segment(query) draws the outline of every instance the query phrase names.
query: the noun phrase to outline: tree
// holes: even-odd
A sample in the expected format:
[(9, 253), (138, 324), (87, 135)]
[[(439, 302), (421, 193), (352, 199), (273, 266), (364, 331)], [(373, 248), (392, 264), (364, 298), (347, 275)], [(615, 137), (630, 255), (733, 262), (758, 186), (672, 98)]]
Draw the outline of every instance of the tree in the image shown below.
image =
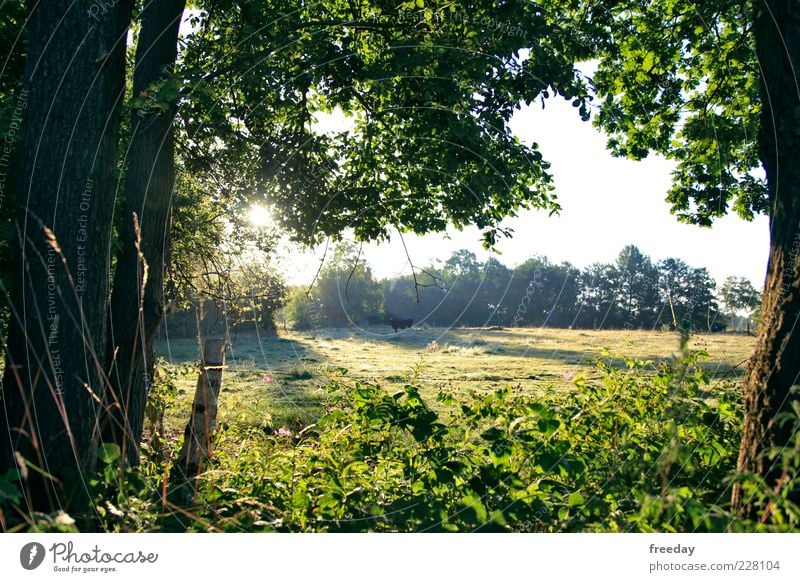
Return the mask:
[(170, 208), (175, 181), (175, 163), (173, 125), (176, 109), (176, 91), (172, 75), (177, 53), (178, 31), (186, 0), (162, 0), (146, 2), (140, 15), (141, 27), (138, 38), (133, 79), (134, 105), (131, 112), (131, 134), (127, 150), (127, 165), (120, 232), (120, 252), (117, 260), (110, 302), (108, 341), (104, 353), (104, 367), (108, 371), (109, 385), (105, 395), (104, 417), (100, 420), (103, 441), (119, 444), (129, 463), (134, 465), (138, 463), (146, 400), (153, 377), (155, 357), (153, 343), (164, 312), (163, 290), (166, 253), (170, 239)]
[[(739, 463), (742, 474), (758, 474), (776, 491), (786, 476), (769, 454), (789, 446), (794, 426), (779, 421), (797, 403), (800, 343), (795, 324), (800, 316), (800, 255), (792, 251), (800, 218), (797, 157), (800, 138), (786, 120), (795, 119), (800, 17), (791, 0), (689, 2), (677, 0), (578, 3), (469, 2), (470, 19), (448, 17), (462, 4), (322, 2), (288, 12), (276, 2), (199, 1), (197, 27), (179, 56), (180, 70), (165, 89), (175, 89), (179, 115), (177, 149), (188, 172), (219, 180), (226, 198), (263, 196), (274, 205), (276, 218), (300, 240), (315, 243), (351, 228), (358, 240), (387, 239), (397, 231), (424, 233), (473, 224), (482, 229), (486, 246), (506, 234), (500, 220), (524, 207), (557, 211), (547, 164), (535, 147), (513, 139), (507, 125), (519, 103), (559, 96), (570, 100), (585, 120), (595, 96), (597, 124), (608, 132), (611, 150), (636, 159), (655, 151), (678, 162), (668, 199), (679, 219), (707, 226), (731, 208), (746, 218), (763, 211), (771, 217), (771, 248), (756, 351), (745, 377), (745, 427)], [(25, 87), (30, 89), (19, 159), (19, 237), (11, 298), (13, 311), (3, 396), (16, 436), (30, 407), (42, 412), (47, 428), (34, 429), (26, 457), (53, 460), (55, 472), (92, 465), (97, 437), (94, 426), (95, 398), (105, 390), (106, 314), (119, 102), (124, 84), (124, 53), (132, 1), (120, 1), (98, 18), (96, 1), (30, 3)], [(338, 108), (353, 117), (355, 130), (323, 135), (313, 130), (313, 115)], [(149, 268), (159, 270), (164, 244), (143, 231), (144, 256), (153, 253)], [(499, 33), (486, 23), (500, 16), (525, 30), (526, 37)], [(574, 63), (597, 57), (598, 72), (591, 81), (574, 69)], [(16, 437), (2, 446), (2, 466), (15, 466)], [(733, 502), (753, 516), (758, 509), (736, 487)], [(48, 325), (66, 339), (55, 363)], [(136, 366), (149, 337), (128, 349)], [(85, 275), (76, 298), (69, 271)], [(91, 248), (78, 239), (89, 232), (83, 224), (95, 225)], [(628, 313), (639, 313), (635, 294), (628, 294)], [(127, 268), (140, 282), (138, 258)], [(141, 381), (129, 402), (142, 401)], [(137, 326), (125, 326), (128, 337), (136, 336)], [(117, 385), (117, 402), (128, 398)], [(130, 257), (130, 236), (122, 244)], [(598, 294), (600, 311), (608, 298)]]
[(184, 272), (182, 283), (174, 282), (183, 288), (173, 289), (173, 299), (164, 320), (163, 331), (170, 337), (199, 338), (215, 334), (225, 334), (234, 344), (239, 332), (252, 332), (269, 335), (277, 334), (276, 321), (277, 311), (286, 303), (286, 286), (283, 277), (273, 260), (272, 250), (265, 251), (248, 244), (240, 245), (238, 241), (233, 240), (214, 249), (204, 249), (203, 255), (194, 259), (194, 269), (191, 274)]
[[(236, 10), (224, 10), (225, 2), (210, 2), (196, 39), (188, 45), (184, 60), (189, 85), (198, 87), (180, 113), (185, 126), (191, 130), (193, 142), (208, 147), (196, 148), (197, 166), (216, 166), (230, 154), (251, 160), (237, 168), (241, 177), (232, 181), (246, 190), (255, 181), (274, 207), (276, 219), (304, 242), (317, 242), (351, 227), (358, 240), (386, 239), (398, 230), (422, 233), (442, 230), (449, 221), (458, 227), (478, 225), (488, 245), (507, 232), (498, 225), (502, 217), (526, 207), (557, 210), (547, 166), (535, 145), (529, 147), (512, 138), (507, 124), (521, 101), (529, 102), (551, 91), (582, 103), (585, 94), (571, 63), (582, 45), (562, 37), (556, 25), (543, 16), (540, 8), (525, 2), (511, 2), (502, 8), (503, 16), (541, 40), (541, 53), (535, 63), (521, 60), (518, 53), (529, 44), (519, 35), (498, 35), (485, 24), (497, 8), (492, 1), (471, 2), (469, 19), (450, 18), (450, 12), (464, 9), (456, 5), (424, 7), (380, 2), (360, 5), (338, 2), (317, 4), (287, 13), (269, 2), (250, 2)], [(336, 108), (353, 115), (354, 131), (322, 135), (312, 130), (313, 114)], [(430, 172), (436, 166), (448, 167), (448, 172)], [(220, 131), (225, 131), (225, 146), (219, 146)]]
[(294, 330), (312, 330), (317, 323), (318, 311), (318, 307), (312, 304), (312, 301), (306, 293), (307, 289), (304, 287), (294, 287), (289, 290), (286, 304), (284, 308), (284, 317)]
[[(595, 123), (609, 133), (609, 146), (616, 154), (641, 159), (653, 150), (678, 162), (668, 198), (678, 219), (708, 227), (732, 207), (741, 217), (750, 218), (757, 212), (770, 215), (770, 253), (762, 304), (756, 349), (744, 377), (745, 424), (738, 465), (741, 475), (756, 474), (772, 491), (778, 491), (787, 477), (779, 459), (794, 446), (791, 441), (796, 422), (787, 422), (800, 396), (793, 388), (800, 377), (800, 336), (795, 325), (800, 317), (800, 253), (791, 251), (800, 223), (800, 170), (796, 163), (800, 139), (787, 119), (793, 119), (797, 111), (800, 62), (800, 13), (792, 0), (756, 0), (747, 3), (725, 0), (697, 3), (686, 0), (658, 0), (645, 2), (604, 2), (573, 12), (573, 25), (590, 39), (600, 63), (592, 84), (600, 103)], [(760, 515), (753, 497), (745, 498), (741, 484), (734, 485), (731, 503), (749, 517)], [(788, 496), (797, 502), (800, 491), (791, 491)]]
[(96, 420), (105, 377), (102, 348), (105, 337), (109, 272), (108, 251), (111, 241), (115, 186), (119, 110), (124, 89), (126, 36), (133, 2), (120, 0), (101, 19), (89, 16), (93, 1), (57, 1), (46, 3), (28, 1), (27, 54), (24, 83), (27, 96), (13, 185), (17, 193), (16, 242), (10, 302), (12, 309), (2, 393), (5, 424), (0, 441), (0, 472), (16, 467), (20, 457), (42, 470), (29, 473), (28, 509), (82, 507), (88, 495), (83, 475), (94, 466), (97, 440)]
[(277, 331), (276, 326), (276, 318), (278, 310), (286, 303), (286, 287), (283, 277), (273, 265), (254, 261), (241, 266), (240, 285), (243, 289), (242, 300), (243, 306), (240, 311), (252, 314), (252, 322), (265, 333), (275, 335)]
[(575, 310), (578, 302), (577, 298), (579, 290), (578, 281), (579, 271), (567, 263), (560, 265), (553, 264), (545, 257), (532, 257), (516, 267), (513, 279), (509, 287), (505, 304), (508, 314), (507, 325), (518, 326), (541, 326), (566, 327), (573, 324), (577, 314)]
[(453, 323), (451, 316), (445, 312), (448, 305), (444, 305), (448, 300), (448, 289), (444, 287), (441, 270), (435, 266), (429, 265), (421, 272), (388, 279), (384, 283), (383, 295), (385, 312), (387, 317), (411, 318), (417, 323), (426, 323), (430, 325), (447, 326)]
[(723, 329), (726, 324), (725, 319), (720, 312), (714, 292), (716, 283), (705, 268), (691, 268), (689, 272), (688, 283), (690, 291), (689, 302), (687, 306), (687, 311), (684, 315), (684, 320), (688, 320), (694, 329), (704, 329), (711, 331), (718, 329)]
[[(797, 112), (798, 64), (800, 60), (800, 15), (794, 2), (787, 0), (765, 0), (754, 4), (753, 31), (761, 74), (759, 81), (761, 106), (759, 149), (767, 180), (770, 215), (770, 254), (761, 309), (756, 351), (748, 366), (744, 380), (745, 423), (738, 465), (739, 470), (762, 476), (773, 491), (781, 487), (787, 477), (781, 462), (792, 449), (792, 441), (797, 422), (787, 422), (783, 413), (790, 413), (800, 398), (800, 393), (792, 389), (800, 378), (800, 335), (797, 331), (797, 323), (800, 318), (800, 254), (791, 250), (797, 239), (800, 222), (800, 169), (793, 162), (800, 153), (800, 137), (788, 124), (778, 122)], [(734, 489), (733, 505), (743, 507), (746, 514), (755, 515), (759, 509), (751, 498), (744, 498), (740, 487)], [(795, 490), (788, 495), (796, 502), (800, 500), (800, 491)], [(777, 458), (769, 458), (775, 450), (780, 454)]]
[[(336, 238), (350, 226), (359, 240), (387, 239), (394, 230), (424, 233), (443, 229), (449, 221), (459, 227), (473, 223), (483, 228), (486, 245), (507, 232), (497, 225), (502, 217), (524, 206), (557, 210), (545, 164), (535, 146), (527, 147), (511, 138), (507, 125), (520, 98), (529, 101), (548, 89), (549, 84), (531, 87), (520, 79), (550, 77), (561, 93), (581, 101), (570, 57), (564, 46), (544, 55), (534, 71), (517, 63), (517, 53), (526, 44), (519, 35), (495, 36), (490, 29), (442, 17), (413, 5), (353, 5), (333, 2), (304, 6), (288, 14), (273, 2), (199, 2), (201, 10), (192, 19), (196, 27), (180, 56), (180, 69), (165, 87), (177, 88), (179, 121), (178, 151), (188, 171), (211, 176), (224, 185), (226, 199), (266, 195), (278, 220), (303, 242), (317, 242), (328, 236)], [(313, 114), (338, 107), (356, 119), (356, 132), (322, 136), (312, 130)], [(508, 18), (542, 31), (551, 26), (534, 7), (516, 3), (508, 7)], [(466, 61), (457, 59), (444, 47), (458, 42), (473, 56)], [(130, 401), (142, 401), (143, 383), (128, 373), (134, 384)], [(431, 174), (430, 165), (444, 161), (450, 171)], [(484, 14), (493, 9), (493, 3), (483, 1), (478, 9)], [(116, 346), (109, 346), (108, 354), (116, 353)], [(144, 249), (159, 241), (144, 242)]]
[(0, 135), (4, 137), (0, 151), (0, 288), (3, 292), (0, 296), (0, 349), (4, 349), (9, 317), (8, 297), (6, 291), (11, 287), (11, 251), (14, 235), (14, 211), (15, 207), (14, 190), (11, 185), (12, 168), (16, 166), (16, 155), (23, 112), (27, 104), (27, 95), (23, 91), (22, 83), (25, 64), (25, 36), (21, 33), (25, 19), (25, 6), (23, 0), (9, 0), (3, 4), (3, 9), (0, 18), (0, 55), (3, 55), (3, 63), (0, 67)]
[(580, 306), (576, 322), (578, 326), (593, 329), (615, 328), (623, 324), (616, 301), (619, 284), (618, 280), (619, 272), (613, 265), (597, 263), (590, 265), (581, 271), (579, 278), (579, 286), (580, 290), (578, 298)]
[(507, 267), (495, 257), (491, 257), (483, 263), (482, 276), (478, 297), (476, 297), (477, 304), (483, 307), (483, 313), (480, 313), (478, 320), (470, 323), (474, 325), (502, 324), (508, 320), (511, 286), (513, 279), (513, 271)]
[(622, 249), (617, 259), (616, 266), (618, 273), (617, 303), (620, 309), (624, 327), (630, 328), (637, 327), (653, 327), (661, 306), (659, 301), (657, 284), (658, 274), (650, 259), (645, 255), (634, 245), (628, 245)]
[(318, 279), (311, 292), (311, 298), (319, 305), (326, 324), (335, 327), (342, 327), (352, 325), (361, 327), (366, 323), (368, 318), (379, 315), (383, 310), (382, 286), (373, 278), (371, 268), (367, 265), (354, 246), (348, 245), (339, 245), (331, 261), (320, 271)]
[(481, 286), (483, 281), (483, 266), (473, 251), (461, 249), (452, 253), (442, 266), (442, 284), (445, 294), (436, 311), (436, 315), (446, 326), (467, 325), (483, 325), (489, 318), (488, 304), (482, 301), (480, 295)]
[[(726, 279), (720, 289), (720, 296), (723, 302), (730, 313), (735, 316), (744, 313), (748, 315), (755, 310), (761, 302), (761, 298), (760, 293), (756, 290), (748, 279), (741, 277), (735, 277), (731, 276)], [(749, 333), (750, 322), (748, 318), (747, 324)]]
[[(503, 15), (542, 39), (540, 59), (526, 65), (517, 57), (527, 43), (520, 35), (500, 35), (480, 21), (496, 8), (490, 1), (471, 4), (473, 20), (450, 19), (416, 5), (353, 5), (335, 1), (301, 7), (288, 15), (282, 6), (269, 2), (199, 2), (194, 31), (178, 56), (179, 70), (170, 76), (178, 1), (143, 11), (140, 41), (152, 51), (148, 66), (142, 51), (133, 104), (152, 125), (132, 119), (132, 147), (137, 158), (127, 160), (125, 184), (128, 208), (123, 210), (119, 274), (111, 302), (115, 338), (107, 345), (108, 251), (112, 238), (113, 180), (117, 167), (119, 105), (124, 86), (124, 55), (132, 1), (117, 2), (102, 14), (96, 2), (50, 3), (46, 9), (31, 1), (27, 87), (37, 90), (29, 105), (21, 175), (29, 178), (18, 223), (23, 243), (17, 250), (12, 306), (16, 311), (2, 397), (12, 413), (11, 429), (17, 431), (34, 394), (33, 378), (69, 385), (69, 406), (39, 391), (35, 398), (54, 420), (38, 442), (39, 461), (51, 457), (58, 466), (74, 452), (76, 470), (92, 467), (97, 443), (93, 395), (113, 409), (104, 434), (126, 446), (129, 462), (135, 462), (139, 417), (146, 392), (147, 350), (160, 317), (158, 285), (146, 284), (144, 266), (157, 282), (170, 241), (151, 232), (168, 224), (168, 191), (171, 186), (170, 121), (174, 105), (179, 113), (176, 147), (186, 171), (218, 181), (224, 202), (266, 193), (278, 219), (300, 240), (314, 242), (352, 228), (359, 241), (387, 238), (396, 230), (422, 233), (473, 224), (482, 228), (487, 246), (506, 233), (498, 223), (520, 208), (558, 209), (542, 154), (512, 138), (507, 125), (517, 104), (554, 92), (583, 104), (587, 96), (571, 63), (585, 53), (581, 44), (560, 36), (558, 27), (527, 2), (505, 6)], [(48, 360), (47, 306), (48, 259), (54, 264), (58, 328), (68, 344), (56, 366)], [(355, 132), (324, 136), (311, 131), (313, 113), (337, 108), (355, 116)], [(71, 298), (67, 266), (77, 269), (87, 277), (79, 302)], [(81, 248), (79, 224), (98, 225), (90, 248)], [(141, 209), (139, 250), (132, 251), (133, 213)], [(16, 441), (3, 446), (2, 466), (15, 466)], [(92, 201), (86, 217), (78, 210), (91, 183)], [(40, 226), (51, 218), (58, 247)], [(106, 393), (106, 368), (113, 353), (112, 385)], [(73, 439), (53, 440), (74, 421)], [(449, 172), (430, 173), (435, 164), (445, 164)], [(157, 19), (164, 24), (163, 34), (152, 34)], [(57, 123), (48, 122), (47, 111), (58, 111)], [(469, 59), (448, 49), (456, 44)], [(55, 79), (66, 71), (62, 85)]]
[(672, 329), (704, 329), (710, 331), (724, 324), (720, 316), (714, 294), (715, 283), (705, 268), (694, 268), (679, 259), (667, 258), (657, 264), (659, 292), (662, 302), (668, 313), (667, 317), (661, 317), (660, 321), (667, 320)]

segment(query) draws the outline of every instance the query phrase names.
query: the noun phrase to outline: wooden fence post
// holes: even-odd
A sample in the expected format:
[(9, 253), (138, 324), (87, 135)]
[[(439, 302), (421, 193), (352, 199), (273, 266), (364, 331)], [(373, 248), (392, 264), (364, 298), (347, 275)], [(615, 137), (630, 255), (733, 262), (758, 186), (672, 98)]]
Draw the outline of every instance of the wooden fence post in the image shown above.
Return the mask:
[(205, 340), (199, 368), (199, 376), (190, 419), (185, 429), (183, 445), (176, 468), (181, 472), (180, 480), (185, 482), (181, 497), (184, 502), (191, 502), (195, 496), (197, 480), (211, 456), (211, 441), (216, 424), (218, 401), (222, 383), (222, 376), (225, 365), (225, 352), (227, 343), (224, 338), (213, 337)]

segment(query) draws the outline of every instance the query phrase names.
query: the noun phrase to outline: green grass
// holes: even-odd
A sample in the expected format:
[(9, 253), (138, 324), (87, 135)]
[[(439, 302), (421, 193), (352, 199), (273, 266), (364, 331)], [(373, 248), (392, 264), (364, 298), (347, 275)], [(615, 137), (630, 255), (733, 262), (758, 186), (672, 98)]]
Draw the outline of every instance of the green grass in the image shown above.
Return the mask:
[[(415, 369), (420, 375), (430, 398), (442, 390), (466, 396), (471, 392), (485, 392), (509, 385), (518, 393), (532, 395), (547, 389), (575, 390), (573, 377), (581, 375), (590, 380), (599, 378), (594, 362), (607, 350), (613, 355), (657, 362), (670, 359), (678, 350), (677, 333), (641, 331), (603, 331), (548, 329), (452, 329), (434, 328), (393, 333), (389, 327), (379, 326), (365, 330), (326, 329), (311, 333), (285, 332), (276, 337), (241, 334), (231, 338), (218, 418), (221, 425), (242, 424), (262, 428), (268, 432), (283, 426), (298, 428), (312, 423), (321, 412), (328, 369), (345, 368), (351, 376), (375, 383), (388, 390), (400, 388)], [(711, 357), (702, 364), (712, 378), (739, 379), (754, 347), (754, 338), (745, 335), (723, 334), (698, 334), (691, 338), (689, 348), (706, 350)], [(179, 379), (178, 402), (167, 411), (166, 424), (171, 437), (178, 438), (187, 419), (197, 375), (193, 367)], [(196, 338), (157, 343), (157, 353), (175, 365), (197, 363), (199, 351)]]

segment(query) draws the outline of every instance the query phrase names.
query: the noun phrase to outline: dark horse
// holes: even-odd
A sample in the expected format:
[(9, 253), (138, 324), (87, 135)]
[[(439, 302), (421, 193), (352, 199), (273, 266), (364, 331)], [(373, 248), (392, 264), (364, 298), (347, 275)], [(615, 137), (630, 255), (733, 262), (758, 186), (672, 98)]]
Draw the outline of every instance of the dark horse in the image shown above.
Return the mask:
[(393, 329), (395, 333), (400, 329), (411, 328), (413, 324), (413, 320), (411, 319), (390, 318), (389, 324)]

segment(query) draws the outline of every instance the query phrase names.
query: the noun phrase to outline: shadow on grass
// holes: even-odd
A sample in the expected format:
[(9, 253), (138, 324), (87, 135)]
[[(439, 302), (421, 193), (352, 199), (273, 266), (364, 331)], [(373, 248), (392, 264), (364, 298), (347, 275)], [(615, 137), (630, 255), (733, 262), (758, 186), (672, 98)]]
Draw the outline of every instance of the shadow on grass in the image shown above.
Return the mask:
[[(317, 421), (323, 409), (325, 376), (319, 371), (326, 358), (308, 343), (280, 337), (253, 334), (240, 334), (232, 340), (227, 353), (227, 368), (223, 376), (218, 419), (220, 426), (240, 425), (256, 427), (268, 432), (284, 427), (298, 429)], [(156, 342), (156, 354), (174, 365), (195, 365), (199, 360), (199, 348), (197, 338), (182, 339)], [(185, 379), (181, 386), (178, 413), (188, 418), (188, 412), (194, 392), (196, 374)], [(173, 421), (180, 423), (179, 418)]]

